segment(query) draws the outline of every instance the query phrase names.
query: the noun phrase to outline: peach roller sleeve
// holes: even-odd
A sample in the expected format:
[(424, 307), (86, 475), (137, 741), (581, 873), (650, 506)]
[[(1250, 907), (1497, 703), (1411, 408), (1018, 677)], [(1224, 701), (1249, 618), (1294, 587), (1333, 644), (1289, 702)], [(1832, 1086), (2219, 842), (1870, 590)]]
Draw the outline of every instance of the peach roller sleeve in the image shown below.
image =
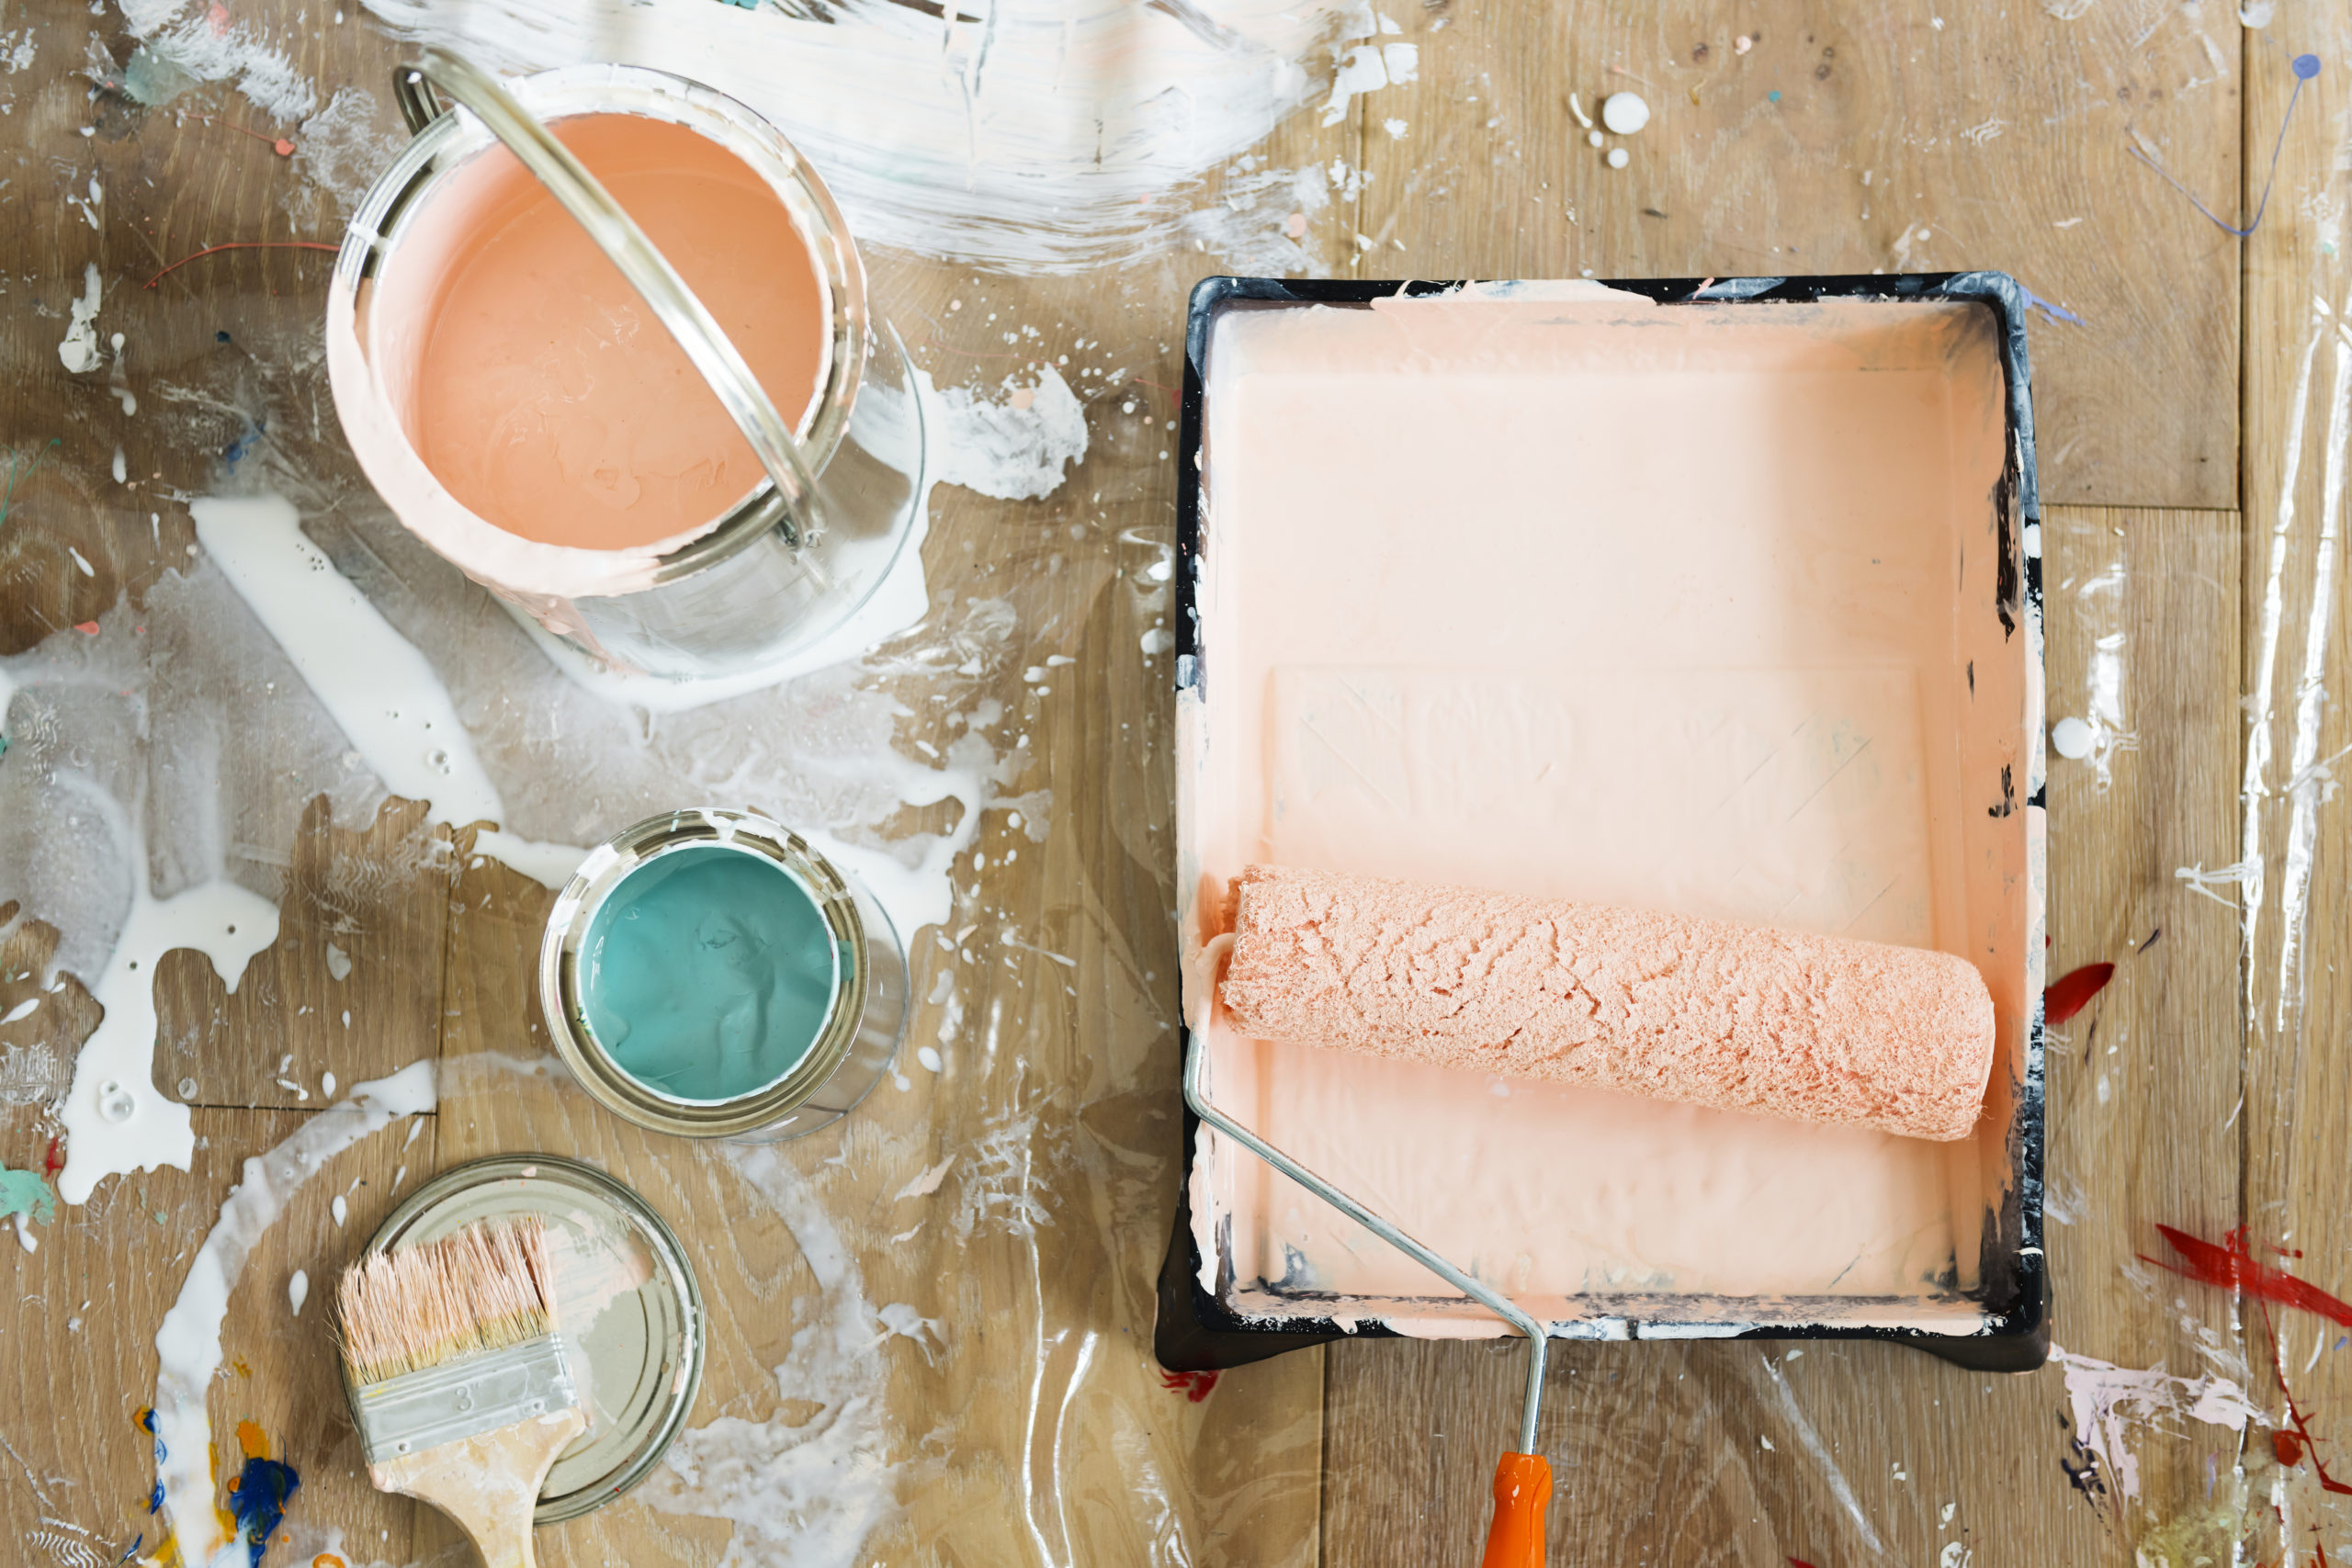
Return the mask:
[(1237, 881), (1234, 945), (1220, 994), (1242, 1032), (1509, 1076), (1558, 1081), (1797, 1121), (1874, 1127), (1905, 1136), (1947, 1141), (1967, 1136), (1977, 1121), (1996, 1043), (1995, 1012), (1985, 983), (1971, 963), (1945, 953), (1698, 919), (1325, 872), (1250, 865)]

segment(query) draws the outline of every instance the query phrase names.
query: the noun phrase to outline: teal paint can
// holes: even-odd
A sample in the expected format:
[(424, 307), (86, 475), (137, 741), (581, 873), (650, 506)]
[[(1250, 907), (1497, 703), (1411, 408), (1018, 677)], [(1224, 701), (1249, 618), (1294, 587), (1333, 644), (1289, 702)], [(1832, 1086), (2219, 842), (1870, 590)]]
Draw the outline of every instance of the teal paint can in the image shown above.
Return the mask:
[(541, 1003), (559, 1052), (591, 1095), (617, 1114), (646, 1127), (686, 1136), (775, 1141), (812, 1132), (848, 1113), (892, 1066), (909, 1015), (906, 958), (896, 931), (871, 896), (790, 830), (758, 815), (713, 808), (675, 811), (635, 824), (592, 852), (556, 901), (541, 947)]

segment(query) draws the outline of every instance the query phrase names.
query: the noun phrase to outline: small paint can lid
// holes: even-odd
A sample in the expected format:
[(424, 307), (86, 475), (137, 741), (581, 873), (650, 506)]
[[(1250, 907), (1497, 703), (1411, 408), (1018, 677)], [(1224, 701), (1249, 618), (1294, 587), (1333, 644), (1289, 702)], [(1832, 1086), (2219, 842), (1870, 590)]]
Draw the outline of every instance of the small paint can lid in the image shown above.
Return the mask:
[(582, 1369), (593, 1425), (559, 1457), (541, 1492), (533, 1523), (542, 1526), (579, 1517), (628, 1490), (650, 1473), (686, 1419), (698, 1388), (705, 1356), (703, 1303), (684, 1251), (671, 1227), (635, 1192), (594, 1167), (554, 1156), (509, 1155), (473, 1160), (437, 1175), (399, 1205), (369, 1241), (367, 1252), (394, 1251), (439, 1238), (474, 1222), (535, 1213), (546, 1221), (554, 1255), (559, 1321), (576, 1373)]

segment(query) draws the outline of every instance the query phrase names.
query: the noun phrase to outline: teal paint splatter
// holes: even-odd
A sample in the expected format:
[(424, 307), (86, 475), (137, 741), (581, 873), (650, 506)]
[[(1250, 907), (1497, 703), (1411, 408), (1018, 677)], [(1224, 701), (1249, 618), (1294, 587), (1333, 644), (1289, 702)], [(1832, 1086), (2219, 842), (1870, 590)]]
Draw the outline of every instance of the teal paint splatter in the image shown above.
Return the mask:
[(239, 1477), (230, 1487), (229, 1506), (238, 1526), (237, 1540), (247, 1547), (249, 1568), (259, 1568), (270, 1536), (282, 1521), (288, 1504), (301, 1484), (298, 1472), (289, 1465), (263, 1457), (248, 1458)]
[(55, 1195), (40, 1173), (29, 1170), (12, 1170), (0, 1166), (0, 1220), (28, 1214), (38, 1224), (46, 1225), (53, 1221), (55, 1213)]

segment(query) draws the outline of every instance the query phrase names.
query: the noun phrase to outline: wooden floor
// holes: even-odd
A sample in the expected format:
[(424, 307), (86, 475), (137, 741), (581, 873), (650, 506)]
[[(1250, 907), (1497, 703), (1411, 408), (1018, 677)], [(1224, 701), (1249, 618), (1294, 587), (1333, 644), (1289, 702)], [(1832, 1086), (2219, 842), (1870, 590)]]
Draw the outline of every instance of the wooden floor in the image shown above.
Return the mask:
[[(1260, 152), (1279, 166), (1345, 163), (1369, 178), (1308, 229), (1322, 273), (1371, 277), (1691, 276), (2003, 268), (2050, 304), (2032, 324), (2052, 715), (2104, 714), (2112, 745), (2051, 769), (2051, 974), (2110, 961), (2114, 982), (2050, 1042), (2050, 1240), (2055, 1340), (2070, 1357), (2241, 1384), (2277, 1422), (2290, 1384), (2310, 1446), (2152, 1407), (2122, 1412), (2117, 1439), (2137, 1464), (2086, 1466), (2063, 1368), (1986, 1378), (1883, 1345), (1568, 1345), (1558, 1349), (1542, 1441), (1560, 1472), (1551, 1561), (1581, 1565), (2218, 1564), (2352, 1561), (2352, 1512), (2322, 1471), (2352, 1477), (2352, 1357), (2325, 1316), (2260, 1305), (2166, 1273), (2162, 1224), (2215, 1241), (2243, 1225), (2264, 1260), (2352, 1296), (2352, 866), (2337, 775), (2352, 746), (2342, 510), (2352, 443), (2352, 260), (2343, 254), (2352, 85), (2352, 0), (2282, 4), (2254, 31), (2225, 1), (2060, 0), (1996, 6), (1441, 0), (1390, 6), (1421, 67), (1330, 129), (1296, 116)], [(1018, 609), (1012, 640), (967, 669), (903, 656), (859, 677), (901, 699), (900, 750), (952, 739), (941, 713), (992, 696), (1020, 716), (1034, 762), (1013, 788), (1054, 792), (1043, 844), (992, 815), (956, 880), (964, 946), (1001, 956), (961, 968), (953, 1061), (785, 1156), (852, 1246), (867, 1295), (940, 1320), (940, 1345), (893, 1339), (875, 1461), (897, 1466), (896, 1504), (857, 1555), (794, 1557), (747, 1525), (662, 1510), (643, 1492), (539, 1537), (542, 1562), (1251, 1563), (1468, 1562), (1483, 1531), (1488, 1473), (1515, 1416), (1520, 1351), (1507, 1345), (1352, 1343), (1227, 1373), (1204, 1398), (1164, 1386), (1147, 1351), (1177, 1138), (1168, 671), (1135, 650), (1165, 605), (1142, 573), (1172, 535), (1174, 466), (1160, 459), (1185, 289), (1219, 258), (1180, 252), (1105, 277), (1031, 280), (876, 255), (876, 290), (942, 386), (1013, 368), (986, 310), (1045, 333), (1024, 355), (1106, 343), (1134, 368), (1138, 413), (1095, 402), (1090, 457), (1051, 499), (1008, 504), (943, 488), (925, 556), (943, 616), (898, 650), (937, 645), (958, 606), (998, 595)], [(194, 1084), (196, 1164), (119, 1180), (0, 1258), (0, 1508), (1, 1558), (75, 1568), (158, 1548), (148, 1436), (158, 1325), (240, 1168), (320, 1109), (322, 1070), (351, 1085), (430, 1055), (447, 1063), (439, 1111), (412, 1145), (396, 1127), (339, 1156), (257, 1243), (232, 1301), (211, 1411), (224, 1472), (248, 1420), (303, 1477), (282, 1546), (402, 1564), (449, 1549), (445, 1527), (366, 1487), (317, 1307), (288, 1312), (291, 1271), (329, 1280), (402, 1190), (463, 1157), (521, 1147), (587, 1155), (637, 1184), (686, 1235), (710, 1302), (711, 1361), (693, 1424), (736, 1416), (800, 1433), (815, 1407), (774, 1372), (822, 1289), (797, 1232), (715, 1154), (635, 1133), (545, 1080), (499, 1073), (482, 1055), (542, 1053), (529, 977), (548, 895), (397, 801), (372, 821), (336, 821), (322, 797), (303, 812), (282, 877), (282, 933), (232, 995), (193, 953), (160, 966), (158, 1085)], [(269, 146), (205, 120), (253, 118), (219, 86), (146, 111), (119, 90), (131, 41), (112, 8), (38, 0), (0, 11), (39, 48), (0, 89), (0, 438), (17, 483), (0, 508), (0, 654), (23, 650), (155, 590), (194, 539), (186, 509), (242, 426), (229, 388), (281, 414), (273, 437), (320, 479), (307, 521), (326, 538), (366, 511), (311, 351), (329, 257), (291, 248), (218, 254), (143, 288), (169, 262), (230, 241), (334, 241), (337, 225)], [(67, 1062), (98, 1015), (78, 978), (40, 990), (58, 931), (21, 920), (0, 934), (0, 1017), (8, 1062)], [(322, 89), (366, 88), (389, 135), (391, 46), (352, 19), (305, 32), (298, 63)], [(56, 346), (92, 263), (144, 413), (123, 417), (104, 374), (67, 377)], [(1656, 112), (1621, 171), (1587, 145), (1574, 108), (1631, 85)], [(0, 1162), (39, 1170), (55, 1123), (8, 1067)], [(964, 1160), (930, 1200), (897, 1196), (949, 1154)], [(919, 941), (919, 997), (944, 959)], [(1059, 655), (1050, 695), (1023, 675)]]

